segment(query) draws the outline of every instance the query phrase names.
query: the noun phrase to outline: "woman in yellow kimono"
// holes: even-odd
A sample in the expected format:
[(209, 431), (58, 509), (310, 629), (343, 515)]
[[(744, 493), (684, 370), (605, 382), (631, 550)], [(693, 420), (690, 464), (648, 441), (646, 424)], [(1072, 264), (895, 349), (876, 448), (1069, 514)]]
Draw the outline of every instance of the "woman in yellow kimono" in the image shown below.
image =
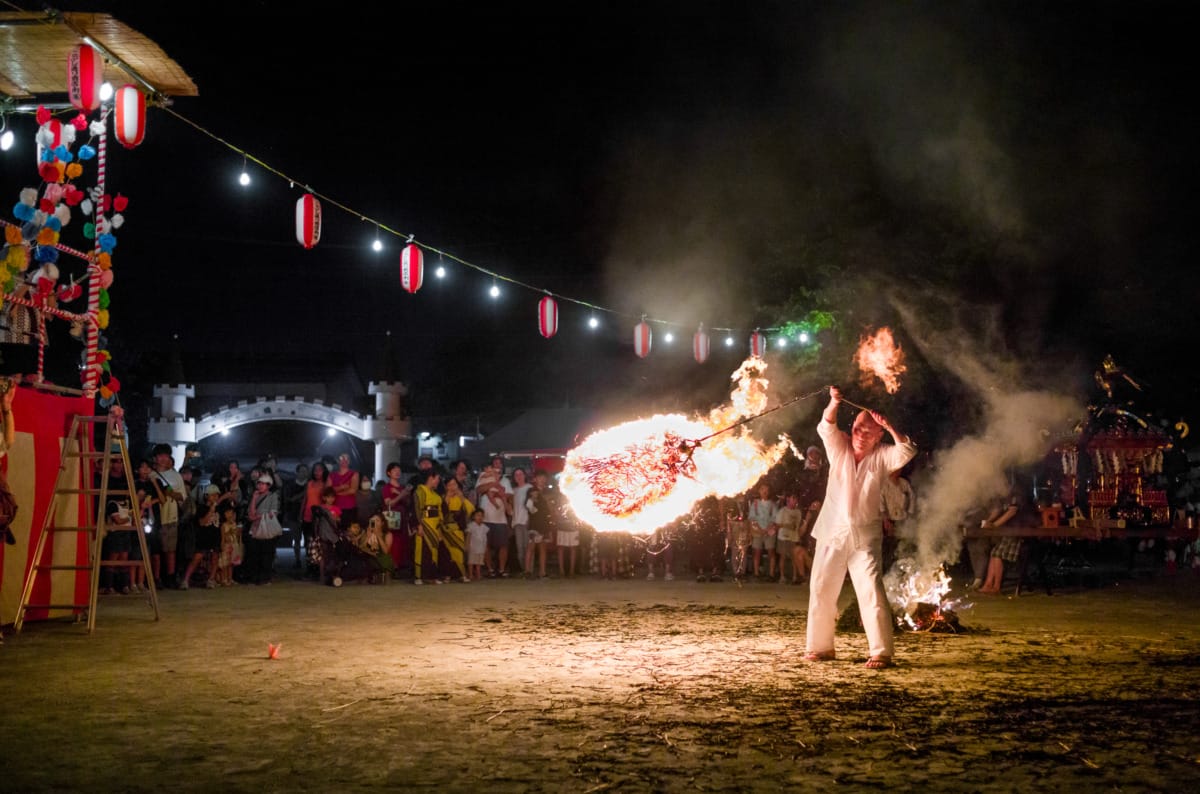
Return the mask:
[(466, 527), (475, 508), (462, 492), (459, 482), (453, 478), (446, 480), (443, 502), (443, 532), (439, 572), (444, 582), (459, 576), (464, 583), (469, 581), (465, 564), (466, 546)]
[(443, 522), (442, 517), (443, 501), (437, 490), (440, 474), (432, 469), (425, 473), (424, 481), (417, 485), (414, 494), (414, 504), (417, 520), (417, 524), (413, 550), (414, 584), (424, 585), (423, 574), (432, 575), (434, 583), (442, 583), (438, 577), (438, 553), (443, 534)]

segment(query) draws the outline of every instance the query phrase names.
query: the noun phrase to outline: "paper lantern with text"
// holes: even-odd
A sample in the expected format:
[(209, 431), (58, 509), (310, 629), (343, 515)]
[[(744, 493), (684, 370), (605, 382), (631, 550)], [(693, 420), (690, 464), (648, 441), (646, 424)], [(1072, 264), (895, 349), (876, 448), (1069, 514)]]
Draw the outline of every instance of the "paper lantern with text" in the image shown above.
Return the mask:
[(697, 362), (702, 364), (707, 360), (710, 350), (710, 342), (708, 334), (703, 330), (703, 325), (700, 325), (693, 339), (693, 354), (694, 358)]
[(763, 357), (766, 348), (767, 340), (765, 335), (756, 330), (750, 337), (750, 355), (753, 357)]
[(414, 243), (409, 243), (402, 250), (400, 264), (400, 278), (403, 288), (410, 293), (415, 293), (420, 289), (423, 283), (423, 251)]
[(118, 141), (125, 147), (130, 149), (140, 145), (145, 136), (146, 111), (144, 95), (134, 85), (126, 84), (117, 90), (114, 95), (114, 127)]
[(89, 45), (81, 43), (72, 49), (68, 55), (67, 68), (67, 81), (69, 102), (76, 108), (85, 112), (95, 110), (100, 104), (100, 90), (103, 80), (104, 62), (102, 57)]
[(636, 325), (634, 331), (634, 345), (636, 355), (640, 358), (646, 358), (650, 352), (652, 337), (651, 330), (648, 324), (643, 320)]
[(558, 310), (557, 303), (551, 296), (547, 295), (540, 300), (538, 304), (538, 321), (539, 331), (542, 336), (546, 338), (551, 338), (556, 334), (558, 326)]
[(307, 249), (311, 249), (319, 242), (321, 229), (321, 204), (312, 193), (306, 193), (297, 200), (295, 220), (297, 241)]

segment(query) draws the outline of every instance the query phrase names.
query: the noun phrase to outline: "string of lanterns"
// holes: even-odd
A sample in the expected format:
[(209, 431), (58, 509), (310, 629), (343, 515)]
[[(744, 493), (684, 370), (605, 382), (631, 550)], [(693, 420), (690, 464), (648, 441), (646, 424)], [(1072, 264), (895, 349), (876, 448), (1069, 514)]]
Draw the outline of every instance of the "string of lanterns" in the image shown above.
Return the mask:
[[(555, 293), (549, 290), (491, 270), (432, 245), (415, 239), (415, 235), (402, 232), (337, 201), (273, 167), (258, 157), (228, 141), (169, 107), (160, 107), (165, 111), (195, 130), (243, 157), (243, 166), (240, 178), (242, 186), (251, 183), (245, 165), (251, 162), (293, 185), (302, 184), (305, 192), (296, 203), (296, 239), (305, 249), (312, 249), (319, 241), (323, 202), (361, 220), (374, 224), (376, 232), (372, 246), (377, 251), (382, 249), (378, 234), (385, 232), (406, 241), (400, 252), (399, 277), (402, 289), (415, 295), (424, 285), (425, 252), (437, 254), (439, 261), (448, 260), (491, 277), (495, 281), (502, 281), (544, 295), (537, 303), (538, 330), (543, 337), (549, 339), (557, 333), (559, 321), (559, 301), (565, 301), (592, 310), (589, 327), (597, 328), (596, 311), (624, 317), (623, 312), (585, 300)], [(763, 355), (768, 347), (767, 333), (777, 333), (780, 346), (786, 343), (785, 335), (794, 334), (800, 345), (809, 342), (809, 334), (800, 327), (777, 326), (756, 329), (748, 341), (753, 355)], [(653, 334), (651, 325), (683, 327), (684, 323), (642, 316), (633, 329), (634, 349), (639, 358), (646, 358), (650, 353)], [(712, 353), (709, 333), (702, 322), (693, 336), (693, 359), (702, 365)], [(732, 347), (735, 328), (714, 326), (710, 330), (726, 332), (725, 344)], [(494, 298), (500, 292), (494, 283), (490, 291)], [(668, 330), (667, 341), (672, 339)]]
[[(622, 312), (588, 301), (558, 294), (480, 266), (407, 235), (305, 186), (305, 192), (295, 204), (295, 232), (298, 243), (306, 249), (313, 249), (320, 242), (323, 201), (361, 220), (374, 222), (376, 229), (375, 249), (381, 248), (377, 237), (382, 230), (407, 240), (401, 251), (399, 274), (402, 287), (411, 294), (418, 292), (424, 283), (424, 252), (428, 251), (498, 280), (544, 294), (537, 304), (539, 334), (548, 339), (558, 333), (559, 301), (564, 300), (591, 310), (621, 316)], [(90, 46), (81, 43), (71, 55), (68, 64), (68, 80), (72, 102), (81, 108), (94, 109), (99, 106), (103, 60)], [(131, 84), (117, 90), (114, 96), (114, 132), (119, 142), (128, 149), (139, 145), (145, 137), (146, 102), (144, 94)], [(160, 108), (201, 133), (243, 156), (242, 185), (250, 183), (244, 165), (250, 161), (294, 185), (301, 183), (187, 118), (171, 107)], [(651, 323), (669, 327), (683, 325), (669, 320), (648, 318), (644, 314), (633, 330), (634, 351), (640, 359), (649, 356), (652, 344)], [(711, 347), (708, 333), (701, 323), (693, 336), (693, 358), (701, 365), (710, 357)], [(750, 354), (761, 355), (766, 351), (767, 341), (762, 329), (756, 329), (749, 339)], [(712, 327), (727, 332), (726, 346), (732, 345), (734, 328)], [(589, 324), (596, 328), (597, 322), (593, 313)], [(769, 328), (765, 331), (784, 331), (780, 328)], [(492, 295), (499, 293), (493, 284)], [(668, 330), (667, 342), (673, 337)]]

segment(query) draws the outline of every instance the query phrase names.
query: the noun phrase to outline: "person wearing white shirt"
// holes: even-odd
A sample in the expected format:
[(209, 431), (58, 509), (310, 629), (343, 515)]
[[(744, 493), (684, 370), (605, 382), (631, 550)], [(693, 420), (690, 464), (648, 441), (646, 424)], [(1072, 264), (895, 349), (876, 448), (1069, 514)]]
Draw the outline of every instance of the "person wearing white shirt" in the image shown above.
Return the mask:
[[(868, 669), (882, 669), (893, 665), (893, 637), (892, 616), (882, 584), (881, 558), (882, 554), (881, 485), (886, 478), (916, 456), (917, 449), (909, 437), (896, 431), (884, 416), (874, 411), (860, 411), (849, 435), (835, 425), (842, 394), (837, 387), (830, 387), (830, 401), (817, 428), (830, 462), (826, 495), (813, 529), (816, 546), (810, 589), (805, 661), (828, 661), (836, 658), (834, 643), (838, 595), (848, 572), (852, 580), (869, 646)], [(879, 445), (885, 431), (892, 436), (893, 445)]]

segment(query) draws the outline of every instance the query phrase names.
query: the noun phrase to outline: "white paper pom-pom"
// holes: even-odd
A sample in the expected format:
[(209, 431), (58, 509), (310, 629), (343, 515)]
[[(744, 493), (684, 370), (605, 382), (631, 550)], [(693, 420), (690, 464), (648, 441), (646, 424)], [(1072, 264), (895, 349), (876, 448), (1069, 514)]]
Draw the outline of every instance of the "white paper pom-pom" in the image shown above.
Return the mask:
[(69, 147), (75, 141), (76, 135), (76, 130), (74, 126), (69, 124), (64, 124), (61, 126), (60, 143)]
[(124, 219), (122, 214), (118, 213), (111, 216), (111, 225), (113, 229), (119, 229), (123, 225)]
[(81, 211), (83, 212), (85, 216), (90, 216), (93, 212), (93, 205), (91, 199), (86, 199), (86, 198), (81, 201), (80, 206)]
[(68, 225), (71, 219), (71, 209), (65, 204), (61, 204), (54, 210), (54, 216), (58, 219), (62, 226)]
[(24, 204), (31, 207), (37, 203), (38, 190), (34, 188), (25, 188), (20, 191), (19, 198), (20, 203)]
[(103, 121), (97, 120), (93, 120), (89, 126), (89, 131), (92, 136), (101, 136), (105, 131), (105, 125)]

